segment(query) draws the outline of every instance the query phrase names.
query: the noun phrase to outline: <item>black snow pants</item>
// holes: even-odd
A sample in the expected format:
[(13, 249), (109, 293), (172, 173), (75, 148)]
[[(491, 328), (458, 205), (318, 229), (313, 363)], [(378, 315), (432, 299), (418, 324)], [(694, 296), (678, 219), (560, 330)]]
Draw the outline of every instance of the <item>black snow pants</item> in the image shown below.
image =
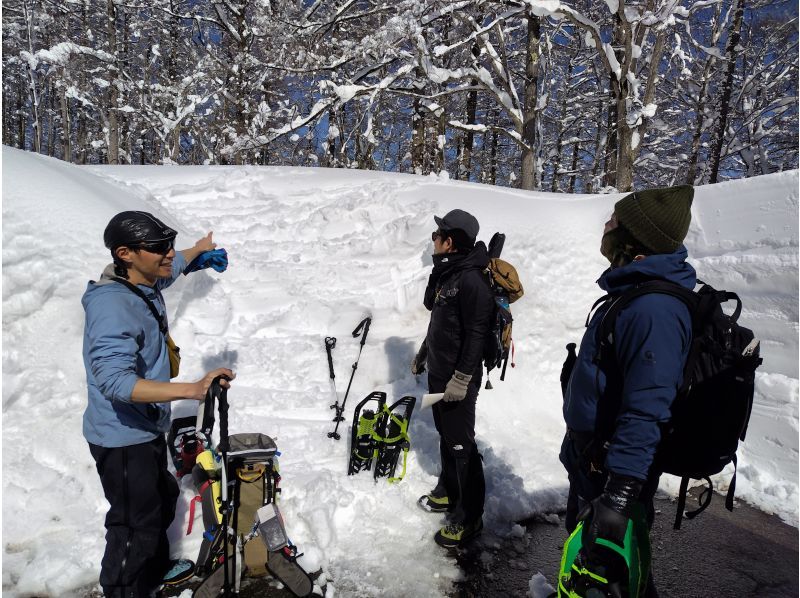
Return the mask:
[[(446, 402), (440, 401), (433, 405), (433, 416), (435, 425), (440, 437), (441, 472), (440, 485), (443, 481), (451, 506), (451, 520), (457, 523), (472, 524), (482, 517), (485, 499), (485, 483), (482, 462), (475, 440), (475, 418), (477, 397), (481, 382), (480, 376), (476, 376), (469, 384), (466, 397), (461, 401)], [(429, 374), (428, 381), (430, 394), (443, 392), (449, 379), (443, 379)]]
[(166, 532), (174, 518), (179, 490), (177, 482), (167, 468), (167, 448), (165, 440), (163, 436), (146, 443), (116, 448), (106, 448), (89, 443), (106, 499), (111, 504), (105, 520), (106, 534), (106, 546), (101, 565), (100, 583), (107, 598), (145, 598), (157, 589), (169, 567), (169, 545)]

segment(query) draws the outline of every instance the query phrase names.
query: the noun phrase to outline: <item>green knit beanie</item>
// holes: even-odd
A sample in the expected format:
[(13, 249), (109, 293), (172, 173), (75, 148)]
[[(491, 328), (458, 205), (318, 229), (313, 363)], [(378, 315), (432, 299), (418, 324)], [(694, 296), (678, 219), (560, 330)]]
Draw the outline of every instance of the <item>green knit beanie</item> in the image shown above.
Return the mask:
[(681, 245), (687, 233), (691, 219), (691, 208), (694, 192), (692, 185), (681, 185), (673, 187), (649, 189), (632, 193), (619, 200), (615, 205), (617, 220), (643, 245), (655, 253), (672, 253)]

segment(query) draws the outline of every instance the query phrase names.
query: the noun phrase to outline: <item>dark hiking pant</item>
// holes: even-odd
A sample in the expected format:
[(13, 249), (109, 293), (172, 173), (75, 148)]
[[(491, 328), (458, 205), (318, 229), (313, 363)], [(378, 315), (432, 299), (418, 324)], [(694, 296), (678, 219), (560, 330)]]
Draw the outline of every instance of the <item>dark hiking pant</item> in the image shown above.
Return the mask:
[(177, 482), (167, 468), (167, 448), (165, 440), (162, 436), (150, 442), (120, 448), (107, 448), (89, 444), (106, 498), (110, 505), (105, 521), (106, 532), (106, 548), (101, 564), (100, 583), (106, 596), (117, 598), (146, 598), (157, 588), (169, 567), (169, 545), (166, 532), (174, 517), (179, 489)]
[[(457, 523), (472, 524), (482, 517), (485, 498), (485, 483), (482, 462), (475, 440), (475, 416), (476, 402), (481, 381), (479, 377), (470, 382), (465, 400), (450, 402), (439, 401), (433, 405), (433, 414), (435, 426), (440, 436), (441, 475), (439, 485), (444, 485), (451, 504), (451, 520)], [(429, 393), (443, 392), (449, 379), (442, 379), (429, 374)]]
[[(578, 525), (578, 515), (585, 506), (603, 493), (609, 475), (605, 470), (591, 467), (591, 463), (603, 463), (603, 458), (596, 451), (591, 433), (579, 433), (568, 431), (563, 441), (559, 457), (568, 474), (569, 488), (565, 526), (570, 535)], [(644, 506), (648, 528), (652, 528), (655, 512), (653, 500), (659, 483), (660, 473), (651, 474), (643, 486), (638, 499)], [(651, 567), (644, 598), (657, 598), (658, 594), (655, 588)]]

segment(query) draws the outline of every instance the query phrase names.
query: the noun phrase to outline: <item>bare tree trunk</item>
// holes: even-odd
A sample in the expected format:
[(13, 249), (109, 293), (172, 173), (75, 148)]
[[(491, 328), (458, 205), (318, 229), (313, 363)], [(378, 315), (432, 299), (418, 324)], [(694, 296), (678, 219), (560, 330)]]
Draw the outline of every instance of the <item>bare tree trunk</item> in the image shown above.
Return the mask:
[(633, 130), (628, 125), (625, 119), (625, 113), (620, 114), (618, 109), (617, 122), (618, 126), (617, 139), (618, 146), (617, 157), (617, 166), (615, 186), (619, 191), (626, 192), (632, 190), (633, 178), (633, 170), (634, 152), (632, 145)]
[[(555, 161), (552, 168), (552, 175), (551, 192), (558, 192), (558, 172), (560, 168), (563, 149), (563, 141), (565, 130), (565, 124), (568, 116), (567, 110), (570, 80), (572, 75), (574, 58), (578, 55), (576, 51), (569, 60), (566, 77), (564, 83), (564, 91), (562, 95), (562, 108), (560, 118), (558, 124), (558, 131), (555, 150)], [(573, 186), (574, 184), (574, 176), (573, 178)], [(573, 150), (573, 157), (575, 152)]]
[(107, 123), (108, 128), (107, 135), (108, 142), (107, 157), (108, 164), (119, 164), (119, 134), (117, 118), (118, 98), (118, 91), (116, 83), (117, 77), (117, 69), (119, 65), (117, 58), (116, 10), (113, 0), (107, 0), (107, 25), (108, 47), (109, 52), (114, 58), (114, 62), (109, 71), (110, 75), (109, 96)]
[[(474, 130), (467, 130), (462, 137), (462, 142), (458, 162), (458, 166), (456, 180), (469, 180), (471, 175), (472, 168), (471, 164), (472, 158), (472, 152), (474, 144)], [(466, 107), (467, 125), (476, 125), (477, 103), (477, 88), (468, 92)], [(473, 86), (477, 86), (477, 82), (473, 81)]]
[(524, 144), (522, 152), (521, 175), (520, 185), (522, 189), (531, 190), (535, 188), (536, 180), (536, 146), (538, 87), (540, 52), (539, 48), (540, 28), (540, 18), (532, 14), (528, 14), (527, 21), (526, 73), (524, 104), (523, 109), (523, 125), (522, 136)]
[(62, 129), (62, 139), (63, 159), (69, 162), (73, 162), (71, 138), (71, 118), (69, 110), (69, 102), (64, 89), (60, 94)]
[(18, 127), (18, 148), (24, 150), (26, 141), (26, 118), (24, 108), (24, 97), (22, 91), (22, 87), (20, 86), (17, 91), (17, 105)]
[(695, 185), (698, 164), (705, 117), (706, 103), (708, 98), (709, 78), (715, 58), (711, 55), (705, 62), (702, 78), (703, 78), (703, 83), (695, 110), (696, 113), (694, 130), (685, 183)]
[(59, 111), (56, 104), (57, 92), (53, 83), (48, 86), (48, 91), (47, 104), (49, 108), (47, 112), (48, 136), (48, 140), (47, 155), (51, 157), (55, 157), (56, 127), (56, 116)]
[[(168, 71), (171, 81), (177, 81), (179, 76), (178, 73), (178, 62), (177, 41), (180, 37), (182, 33), (180, 30), (177, 19), (170, 19), (170, 29), (173, 42), (170, 49)], [(170, 159), (174, 163), (179, 163), (181, 148), (180, 144), (182, 127), (178, 121), (172, 132)], [(174, 2), (170, 2), (171, 8), (173, 8)], [(177, 106), (176, 108), (176, 116), (177, 114)]]
[(12, 112), (7, 108), (10, 104), (7, 93), (5, 93), (5, 87), (2, 96), (2, 105), (7, 109), (3, 110), (2, 121), (3, 145), (13, 146), (12, 135), (13, 128), (11, 123), (12, 119)]
[[(632, 187), (634, 151), (632, 147), (633, 131), (627, 120), (628, 112), (628, 96), (629, 86), (625, 73), (635, 72), (634, 60), (630, 53), (633, 44), (632, 39), (632, 32), (629, 22), (618, 14), (616, 16), (616, 25), (614, 31), (614, 46), (622, 49), (614, 51), (621, 66), (621, 81), (615, 75), (611, 76), (611, 87), (616, 105), (615, 124), (615, 139), (616, 153), (615, 174), (613, 185), (620, 191), (630, 191)], [(620, 3), (619, 10), (624, 12), (624, 4)], [(657, 62), (652, 66), (657, 70)]]
[(608, 133), (604, 135), (601, 125), (602, 116), (606, 107), (601, 96), (597, 103), (597, 122), (594, 146), (593, 166), (591, 172), (591, 179), (585, 187), (594, 191), (596, 188), (596, 184), (599, 174), (600, 166), (604, 156), (608, 156), (608, 149), (603, 146), (608, 144)]
[[(39, 98), (36, 87), (36, 80), (34, 71), (26, 62), (26, 69), (28, 73), (28, 80), (31, 105), (31, 109), (33, 116), (33, 136), (34, 150), (37, 154), (41, 152), (41, 128), (39, 108)], [(33, 41), (33, 14), (28, 5), (28, 0), (23, 0), (23, 12), (26, 23), (28, 47), (28, 51), (32, 55), (34, 54)]]
[(573, 146), (573, 150), (571, 166), (571, 174), (570, 178), (567, 193), (574, 193), (575, 189), (578, 158), (580, 149), (580, 145), (576, 142)]
[[(489, 178), (488, 182), (493, 185), (496, 184), (497, 176), (497, 160), (498, 134), (496, 128), (491, 131), (489, 161)], [(493, 123), (494, 112), (492, 111), (488, 120)]]
[[(612, 91), (610, 95), (609, 102), (606, 108), (607, 113), (606, 136), (606, 140), (604, 156), (604, 167), (603, 186), (612, 186), (615, 184), (617, 175), (617, 108), (615, 98), (618, 91)], [(619, 87), (618, 82), (612, 79), (612, 87)]]
[(412, 118), (411, 162), (411, 168), (414, 173), (424, 173), (425, 149), (425, 134), (426, 130), (425, 121), (425, 117), (421, 103), (419, 99), (415, 98), (413, 103)]
[(437, 135), (435, 147), (435, 151), (433, 155), (434, 159), (433, 163), (434, 167), (433, 171), (439, 173), (446, 170), (446, 157), (445, 153), (446, 149), (446, 115), (444, 110), (442, 109), (438, 118)]
[[(74, 158), (76, 164), (86, 164), (87, 129), (86, 120), (84, 113), (85, 108), (78, 102), (75, 102), (75, 134), (76, 142), (74, 150), (75, 155)], [(89, 19), (89, 8), (88, 3), (84, 3), (81, 15), (81, 23), (82, 31), (86, 32), (91, 30)], [(78, 73), (78, 86), (81, 90), (84, 88), (86, 73), (84, 69), (80, 69)]]
[(738, 54), (737, 47), (740, 39), (741, 27), (743, 19), (745, 0), (735, 0), (734, 16), (726, 47), (727, 72), (720, 95), (718, 115), (718, 120), (713, 133), (710, 156), (711, 163), (709, 180), (712, 184), (717, 182), (721, 158), (722, 148), (724, 144), (728, 115), (733, 87), (733, 80)]

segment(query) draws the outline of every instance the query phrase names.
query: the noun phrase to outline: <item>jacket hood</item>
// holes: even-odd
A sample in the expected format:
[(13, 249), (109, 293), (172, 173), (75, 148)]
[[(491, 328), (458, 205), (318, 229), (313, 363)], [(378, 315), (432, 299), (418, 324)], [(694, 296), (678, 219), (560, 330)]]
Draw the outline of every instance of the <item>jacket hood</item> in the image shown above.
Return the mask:
[(116, 277), (115, 268), (113, 263), (111, 263), (106, 266), (102, 272), (99, 280), (93, 284), (98, 285), (105, 285), (109, 284), (114, 283), (113, 277)]
[(635, 261), (622, 267), (606, 269), (597, 282), (601, 289), (611, 294), (622, 293), (630, 287), (639, 283), (651, 280), (664, 280), (675, 283), (691, 290), (696, 286), (696, 271), (686, 260), (688, 256), (688, 252), (685, 246), (681, 245), (675, 252), (667, 254), (658, 254), (650, 255), (640, 261)]

